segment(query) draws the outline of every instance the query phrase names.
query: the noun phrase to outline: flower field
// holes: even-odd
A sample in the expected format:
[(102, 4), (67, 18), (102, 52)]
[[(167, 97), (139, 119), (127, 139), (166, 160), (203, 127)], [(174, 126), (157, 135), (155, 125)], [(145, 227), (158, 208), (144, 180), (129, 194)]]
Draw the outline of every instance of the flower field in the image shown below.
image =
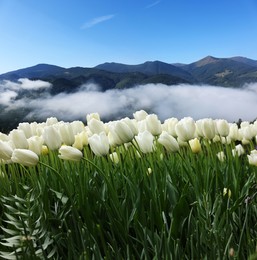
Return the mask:
[(181, 119), (170, 118), (161, 123), (156, 114), (148, 114), (143, 110), (133, 113), (133, 119), (125, 118), (116, 121), (102, 122), (98, 113), (86, 115), (86, 125), (82, 121), (64, 122), (51, 117), (42, 123), (22, 123), (8, 134), (0, 133), (0, 259), (240, 259), (257, 259), (257, 152), (256, 148), (257, 136), (257, 121), (253, 122), (230, 123), (223, 119), (215, 120), (207, 118), (196, 121), (189, 117)]

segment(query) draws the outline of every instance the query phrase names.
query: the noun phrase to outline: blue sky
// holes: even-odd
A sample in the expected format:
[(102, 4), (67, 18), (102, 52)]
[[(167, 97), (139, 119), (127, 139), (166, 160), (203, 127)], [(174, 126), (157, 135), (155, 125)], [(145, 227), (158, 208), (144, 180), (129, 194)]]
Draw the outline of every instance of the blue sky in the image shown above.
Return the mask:
[(190, 63), (209, 55), (221, 57), (243, 56), (257, 60), (257, 0), (217, 0), (213, 1), (201, 0), (76, 0), (44, 0), (40, 1), (30, 0), (0, 0), (0, 73), (10, 71), (35, 65), (39, 63), (46, 63), (66, 67), (80, 66), (87, 67), (93, 67), (104, 62), (118, 62), (128, 64), (137, 64), (152, 60), (159, 60), (169, 63), (181, 62)]

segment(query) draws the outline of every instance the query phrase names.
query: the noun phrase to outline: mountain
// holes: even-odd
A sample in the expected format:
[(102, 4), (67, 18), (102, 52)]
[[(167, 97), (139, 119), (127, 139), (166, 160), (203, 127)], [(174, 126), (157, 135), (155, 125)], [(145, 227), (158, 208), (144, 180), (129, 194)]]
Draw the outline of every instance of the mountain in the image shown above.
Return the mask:
[(199, 83), (206, 84), (222, 86), (227, 87), (242, 87), (246, 83), (257, 82), (257, 61), (251, 60), (243, 57), (225, 58), (219, 58), (208, 56), (200, 60), (180, 67), (185, 70), (192, 74)]
[(95, 68), (107, 71), (119, 73), (138, 72), (148, 75), (157, 75), (161, 74), (166, 75), (170, 75), (176, 77), (178, 77), (186, 81), (193, 82), (195, 81), (194, 77), (188, 72), (182, 69), (178, 66), (177, 66), (159, 61), (148, 61), (144, 63), (136, 65), (129, 65), (117, 63), (111, 62), (113, 63), (104, 63), (97, 66)]
[(50, 82), (53, 86), (51, 90), (51, 94), (57, 94), (61, 92), (71, 92), (76, 91), (78, 87), (86, 83), (96, 83), (104, 90), (116, 88), (128, 88), (139, 84), (156, 83), (161, 83), (171, 85), (182, 83), (195, 84), (205, 84), (229, 87), (241, 87), (246, 83), (253, 82), (257, 82), (257, 61), (240, 56), (229, 58), (217, 58), (212, 56), (208, 56), (195, 62), (188, 64), (177, 63), (173, 64), (166, 63), (159, 61), (148, 61), (144, 63), (136, 65), (130, 65), (112, 62), (100, 64), (93, 68), (75, 67), (69, 68), (65, 68), (53, 65), (45, 64), (39, 64), (31, 67), (13, 71), (0, 75), (0, 80), (7, 80), (16, 81), (20, 78), (39, 79)]
[(34, 66), (9, 72), (0, 75), (0, 79), (15, 80), (16, 80), (20, 78), (43, 78), (47, 76), (57, 74), (63, 72), (65, 69), (61, 67), (53, 65), (45, 64), (39, 64)]

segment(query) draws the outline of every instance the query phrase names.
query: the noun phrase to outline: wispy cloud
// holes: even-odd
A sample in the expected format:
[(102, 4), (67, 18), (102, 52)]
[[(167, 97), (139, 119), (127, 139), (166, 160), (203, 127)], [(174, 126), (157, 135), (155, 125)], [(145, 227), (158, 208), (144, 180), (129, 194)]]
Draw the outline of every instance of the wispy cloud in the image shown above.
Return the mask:
[(93, 18), (93, 19), (85, 23), (82, 27), (82, 29), (86, 29), (94, 26), (98, 24), (109, 20), (113, 18), (114, 18), (115, 15), (113, 14), (109, 14), (111, 15), (107, 15)]
[(151, 8), (157, 5), (162, 1), (160, 0), (158, 0), (146, 6), (146, 9)]

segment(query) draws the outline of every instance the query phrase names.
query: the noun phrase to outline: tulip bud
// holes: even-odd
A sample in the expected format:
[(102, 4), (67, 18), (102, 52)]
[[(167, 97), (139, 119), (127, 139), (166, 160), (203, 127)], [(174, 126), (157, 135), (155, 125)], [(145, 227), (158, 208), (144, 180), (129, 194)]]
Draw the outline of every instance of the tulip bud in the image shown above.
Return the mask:
[(3, 141), (0, 140), (0, 159), (6, 160), (10, 160), (13, 152), (13, 148), (11, 146), (9, 142)]
[(99, 133), (101, 134), (95, 134), (88, 138), (88, 140), (90, 147), (94, 154), (98, 156), (102, 156), (108, 154), (109, 150), (109, 143), (108, 138), (104, 132)]
[(178, 137), (177, 136), (175, 129), (176, 124), (179, 122), (178, 119), (173, 117), (173, 118), (166, 119), (164, 122), (163, 126), (163, 130), (167, 132), (174, 137)]
[(47, 146), (45, 145), (42, 146), (41, 154), (43, 155), (47, 155), (49, 152), (49, 150)]
[(24, 123), (19, 123), (18, 128), (18, 130), (22, 130), (24, 133), (27, 139), (28, 138), (32, 136), (32, 134), (31, 127), (29, 123), (27, 122), (22, 122)]
[(140, 149), (143, 153), (148, 153), (153, 151), (153, 144), (154, 138), (152, 134), (148, 131), (147, 130), (143, 132), (138, 134), (139, 135), (135, 136), (135, 139)]
[(95, 119), (100, 121), (100, 115), (97, 113), (89, 113), (91, 114), (87, 114), (86, 117), (87, 122), (88, 124), (90, 120), (94, 118)]
[(247, 155), (250, 166), (251, 165), (257, 166), (257, 150), (252, 150), (250, 154), (251, 155)]
[(114, 152), (110, 154), (110, 159), (111, 159), (113, 163), (118, 164), (119, 162), (119, 158), (117, 153), (115, 152)]
[(202, 123), (201, 127), (202, 125), (202, 130), (203, 136), (209, 140), (213, 139), (214, 138), (216, 133), (215, 126), (215, 122), (211, 119), (203, 119)]
[(54, 126), (48, 126), (44, 128), (43, 135), (44, 142), (48, 147), (51, 150), (55, 150), (60, 148), (62, 144), (61, 138), (58, 132)]
[(223, 191), (223, 195), (224, 197), (227, 193), (228, 198), (230, 198), (232, 193), (231, 194), (231, 190), (226, 188), (224, 188)]
[(16, 130), (12, 130), (9, 135), (11, 140), (13, 143), (15, 147), (15, 148), (19, 148), (26, 149), (28, 148), (28, 142), (24, 133), (22, 130), (14, 129)]
[(228, 122), (226, 120), (222, 119), (218, 119), (217, 121), (216, 119), (216, 125), (218, 134), (223, 137), (225, 137), (229, 135), (230, 128)]
[(14, 149), (13, 153), (11, 158), (12, 162), (21, 164), (25, 166), (34, 166), (38, 163), (39, 159), (37, 154), (32, 151), (25, 149)]
[(102, 132), (106, 132), (105, 129), (104, 123), (103, 122), (98, 120), (94, 118), (93, 118), (88, 122), (88, 126), (90, 130), (92, 133), (93, 134), (100, 134)]
[(176, 124), (175, 129), (177, 135), (179, 139), (180, 140), (185, 142), (190, 140), (194, 138), (196, 134), (196, 127), (195, 123), (193, 119), (189, 117), (186, 117), (182, 119)]
[(132, 140), (134, 137), (134, 135), (130, 128), (125, 122), (119, 121), (114, 125), (114, 130), (118, 136), (119, 138), (122, 142), (122, 143), (126, 143), (132, 141)]
[(88, 145), (88, 137), (86, 131), (83, 131), (75, 135), (75, 140), (72, 146), (80, 150), (82, 150), (84, 146)]
[(60, 154), (58, 156), (60, 159), (72, 161), (79, 161), (83, 156), (82, 152), (76, 148), (74, 147), (64, 145), (59, 148), (59, 152)]
[(50, 126), (58, 123), (58, 119), (55, 117), (49, 117), (51, 118), (47, 118), (46, 123), (47, 126)]
[(189, 142), (190, 147), (193, 153), (199, 153), (201, 150), (201, 145), (199, 139), (195, 138), (193, 140), (192, 138)]
[(37, 154), (38, 155), (40, 155), (42, 151), (43, 139), (42, 137), (37, 136), (33, 136), (28, 139), (29, 149), (30, 150)]
[(179, 145), (176, 139), (171, 135), (170, 135), (165, 131), (163, 131), (159, 137), (158, 140), (159, 143), (163, 145), (166, 149), (167, 151), (172, 152), (177, 152), (179, 149)]
[(223, 162), (225, 161), (226, 157), (223, 151), (222, 151), (218, 153), (217, 152), (217, 156), (220, 161)]
[(72, 145), (74, 143), (75, 139), (72, 127), (69, 123), (64, 123), (59, 126), (59, 133), (63, 144), (64, 143), (66, 145)]
[(235, 155), (239, 156), (243, 155), (245, 151), (244, 150), (243, 146), (241, 144), (237, 144), (239, 145), (236, 145), (234, 149), (232, 151), (233, 156), (237, 156)]
[(151, 115), (147, 115), (145, 120), (146, 120), (147, 129), (151, 134), (155, 136), (161, 134), (162, 130), (161, 123), (157, 116), (158, 115), (152, 114)]
[(85, 127), (82, 121), (77, 121), (79, 120), (75, 121), (74, 121), (70, 123), (70, 124), (72, 128), (73, 134), (75, 135), (79, 133), (84, 131), (85, 129)]
[(133, 112), (133, 115), (136, 120), (136, 121), (140, 121), (145, 119), (147, 117), (148, 113), (146, 111), (142, 110), (138, 111), (137, 110), (134, 114)]

